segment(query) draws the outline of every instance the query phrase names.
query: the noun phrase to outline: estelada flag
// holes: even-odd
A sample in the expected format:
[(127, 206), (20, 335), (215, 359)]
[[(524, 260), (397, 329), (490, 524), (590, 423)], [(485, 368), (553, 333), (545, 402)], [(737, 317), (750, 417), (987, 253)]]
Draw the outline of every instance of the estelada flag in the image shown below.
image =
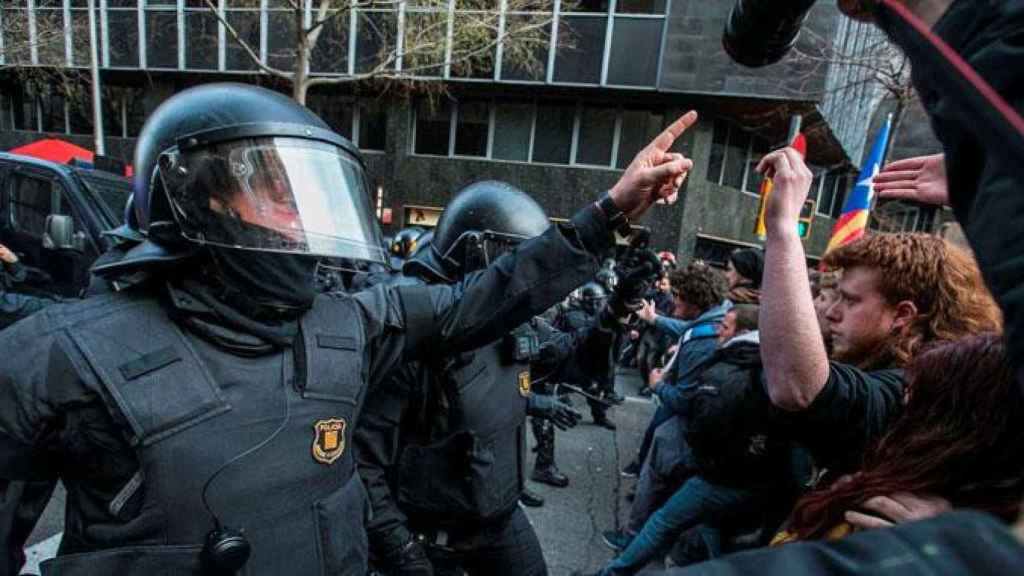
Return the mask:
[[(763, 241), (766, 237), (765, 214), (768, 197), (772, 190), (773, 186), (771, 178), (766, 177), (761, 182), (759, 207), (757, 219), (755, 226), (755, 234)], [(789, 145), (800, 153), (802, 157), (806, 157), (807, 146), (807, 142), (803, 133), (798, 133)]]
[(862, 168), (856, 184), (844, 203), (842, 213), (834, 227), (826, 252), (860, 238), (865, 234), (870, 214), (874, 193), (873, 178), (879, 172), (881, 164), (884, 159), (892, 122), (892, 116), (890, 115), (877, 136), (871, 151)]

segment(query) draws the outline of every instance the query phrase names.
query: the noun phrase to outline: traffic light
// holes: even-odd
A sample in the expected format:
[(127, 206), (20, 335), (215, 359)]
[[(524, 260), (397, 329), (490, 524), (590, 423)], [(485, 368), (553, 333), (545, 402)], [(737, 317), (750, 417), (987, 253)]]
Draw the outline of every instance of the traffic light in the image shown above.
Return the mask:
[(815, 200), (807, 199), (805, 201), (798, 219), (798, 234), (800, 238), (806, 238), (810, 236), (812, 223), (814, 215), (816, 204)]

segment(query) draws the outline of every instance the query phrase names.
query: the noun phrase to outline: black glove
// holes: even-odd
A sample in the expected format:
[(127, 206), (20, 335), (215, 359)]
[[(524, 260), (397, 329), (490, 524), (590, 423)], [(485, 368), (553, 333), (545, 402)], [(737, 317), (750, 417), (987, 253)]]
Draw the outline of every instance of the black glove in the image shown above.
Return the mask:
[(582, 420), (582, 415), (569, 405), (563, 402), (556, 397), (551, 395), (531, 394), (528, 400), (527, 413), (532, 416), (544, 418), (549, 420), (560, 429), (565, 430), (576, 426)]
[(626, 316), (630, 312), (639, 308), (643, 296), (651, 283), (657, 278), (661, 268), (659, 259), (654, 251), (649, 249), (634, 249), (629, 260), (632, 265), (620, 273), (620, 278), (614, 294), (609, 303), (609, 307), (614, 316), (620, 318)]
[(409, 540), (407, 543), (389, 553), (383, 560), (382, 573), (391, 576), (434, 576), (434, 569), (422, 545), (415, 540)]

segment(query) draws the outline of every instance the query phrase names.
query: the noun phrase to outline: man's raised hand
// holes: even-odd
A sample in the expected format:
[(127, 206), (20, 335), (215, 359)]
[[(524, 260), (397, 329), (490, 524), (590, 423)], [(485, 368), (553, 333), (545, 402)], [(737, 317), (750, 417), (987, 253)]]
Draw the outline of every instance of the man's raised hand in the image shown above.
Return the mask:
[(875, 190), (881, 199), (900, 199), (911, 200), (934, 205), (949, 205), (948, 187), (943, 153), (934, 155), (914, 157), (900, 160), (890, 163), (874, 177), (873, 182)]
[(679, 153), (668, 152), (675, 140), (697, 121), (696, 111), (690, 111), (674, 122), (637, 154), (610, 192), (611, 197), (617, 207), (631, 219), (641, 216), (657, 201), (664, 199), (669, 203), (673, 202), (689, 171), (692, 167), (692, 161)]

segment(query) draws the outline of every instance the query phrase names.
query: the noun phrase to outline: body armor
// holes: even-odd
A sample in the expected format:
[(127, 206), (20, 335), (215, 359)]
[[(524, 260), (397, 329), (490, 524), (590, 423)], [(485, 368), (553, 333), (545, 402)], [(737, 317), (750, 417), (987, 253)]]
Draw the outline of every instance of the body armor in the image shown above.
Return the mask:
[[(43, 573), (63, 576), (124, 574), (205, 574), (200, 556), (203, 542), (214, 521), (202, 504), (203, 485), (213, 478), (206, 496), (217, 519), (242, 530), (252, 544), (252, 557), (241, 574), (362, 574), (366, 561), (367, 542), (363, 526), (367, 511), (364, 488), (354, 470), (351, 443), (352, 426), (361, 406), (366, 374), (364, 332), (359, 311), (350, 299), (321, 296), (301, 321), (301, 345), (243, 359), (195, 336), (168, 320), (166, 311), (151, 299), (140, 300), (109, 315), (73, 326), (68, 335), (88, 365), (76, 368), (82, 378), (96, 378), (112, 413), (122, 420), (126, 438), (138, 455), (141, 468), (109, 505), (115, 515), (123, 508), (141, 509), (137, 521), (148, 526), (142, 539), (132, 548), (125, 542), (110, 542), (115, 549), (62, 556), (43, 564)], [(224, 467), (227, 462), (271, 437), (280, 426), (280, 433), (262, 447)], [(71, 493), (75, 483), (66, 479)]]
[(525, 445), (524, 427), (530, 378), (528, 363), (516, 361), (508, 352), (507, 339), (469, 353), (456, 355), (443, 361), (443, 366), (432, 367), (427, 401), (432, 425), (419, 436), (422, 443), (409, 442), (402, 450), (398, 462), (398, 501), (410, 518), (421, 517), (436, 528), (438, 521), (483, 523), (503, 517), (515, 507), (523, 486), (524, 451)]

